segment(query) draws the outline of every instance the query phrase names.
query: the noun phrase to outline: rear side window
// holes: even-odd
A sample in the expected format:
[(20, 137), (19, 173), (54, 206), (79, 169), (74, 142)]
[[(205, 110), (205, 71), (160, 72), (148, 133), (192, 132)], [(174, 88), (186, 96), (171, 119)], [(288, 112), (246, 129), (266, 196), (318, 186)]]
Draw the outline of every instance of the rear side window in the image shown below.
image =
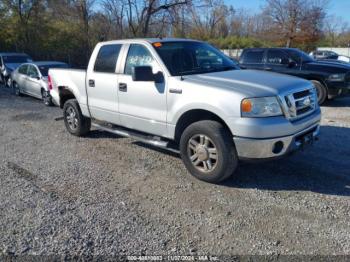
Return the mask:
[(18, 70), (19, 73), (22, 74), (26, 75), (27, 73), (28, 65), (25, 65), (21, 66)]
[(94, 71), (97, 72), (111, 73), (115, 73), (116, 65), (120, 51), (122, 45), (118, 44), (116, 45), (105, 45), (101, 47), (97, 56), (94, 67)]
[(245, 52), (242, 61), (244, 63), (262, 63), (263, 61), (264, 51), (262, 50), (250, 50)]

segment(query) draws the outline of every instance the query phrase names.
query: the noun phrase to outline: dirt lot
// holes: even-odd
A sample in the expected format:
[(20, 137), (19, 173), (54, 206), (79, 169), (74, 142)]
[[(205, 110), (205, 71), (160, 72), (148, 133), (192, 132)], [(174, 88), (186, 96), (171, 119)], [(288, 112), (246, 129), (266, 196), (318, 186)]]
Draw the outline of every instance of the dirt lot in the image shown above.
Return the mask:
[(61, 109), (54, 107), (46, 107), (38, 100), (28, 97), (17, 98), (7, 89), (0, 89), (0, 254), (114, 255), (119, 254), (214, 254), (321, 254), (350, 254), (350, 98), (339, 99), (324, 106), (320, 141), (306, 151), (285, 159), (266, 163), (241, 165), (236, 177), (221, 185), (208, 184), (192, 178), (187, 172), (178, 156), (152, 149), (144, 145), (100, 131), (92, 131), (87, 138), (77, 138), (68, 134), (62, 121), (55, 121), (54, 118), (61, 116)]

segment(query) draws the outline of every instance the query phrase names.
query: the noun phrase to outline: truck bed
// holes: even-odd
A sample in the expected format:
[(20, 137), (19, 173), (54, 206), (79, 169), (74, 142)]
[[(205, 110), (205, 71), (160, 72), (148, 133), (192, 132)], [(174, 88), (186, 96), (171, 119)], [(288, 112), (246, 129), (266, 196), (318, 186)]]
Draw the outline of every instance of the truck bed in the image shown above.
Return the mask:
[(59, 105), (59, 100), (58, 89), (63, 87), (68, 88), (73, 92), (75, 96), (78, 100), (79, 104), (86, 106), (87, 104), (87, 100), (85, 84), (86, 78), (86, 70), (74, 69), (49, 69), (49, 75), (51, 79), (52, 83), (52, 90), (51, 94), (53, 98), (55, 103)]

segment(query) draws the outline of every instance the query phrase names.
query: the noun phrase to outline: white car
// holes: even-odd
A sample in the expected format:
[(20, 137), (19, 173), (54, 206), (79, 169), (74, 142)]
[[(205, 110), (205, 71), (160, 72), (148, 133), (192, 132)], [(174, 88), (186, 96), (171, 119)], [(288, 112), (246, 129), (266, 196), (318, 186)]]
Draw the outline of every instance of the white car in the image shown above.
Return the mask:
[(11, 75), (11, 84), (14, 89), (17, 96), (24, 94), (38, 98), (43, 100), (44, 104), (48, 106), (53, 105), (48, 84), (48, 70), (51, 68), (68, 68), (68, 65), (66, 63), (51, 61), (47, 61), (43, 62), (39, 62), (27, 63), (23, 64), (13, 71)]

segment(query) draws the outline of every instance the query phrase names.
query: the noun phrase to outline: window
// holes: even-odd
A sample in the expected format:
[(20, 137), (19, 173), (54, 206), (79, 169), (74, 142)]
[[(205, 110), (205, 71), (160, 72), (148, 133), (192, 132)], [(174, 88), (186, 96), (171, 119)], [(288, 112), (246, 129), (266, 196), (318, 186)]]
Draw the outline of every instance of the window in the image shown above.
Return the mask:
[(264, 51), (262, 50), (250, 50), (245, 52), (243, 58), (243, 63), (262, 63), (263, 57), (264, 55)]
[(28, 67), (28, 71), (27, 75), (33, 77), (39, 77), (39, 75), (38, 71), (34, 66), (30, 65)]
[(22, 66), (18, 69), (18, 71), (21, 75), (22, 74), (26, 75), (27, 74), (28, 66), (29, 65), (24, 65)]
[(151, 66), (154, 64), (154, 60), (151, 54), (147, 48), (141, 45), (137, 44), (132, 44), (129, 49), (127, 57), (125, 66), (124, 73), (130, 76), (132, 72), (132, 68), (138, 66)]
[(201, 74), (239, 69), (227, 56), (209, 44), (195, 41), (175, 41), (173, 42), (162, 42), (154, 46), (157, 52), (170, 72), (173, 76), (197, 74)]
[(267, 56), (267, 63), (270, 64), (283, 64), (284, 61), (288, 61), (289, 63), (289, 58), (283, 51), (279, 50), (269, 50)]
[(117, 44), (119, 45), (105, 45), (101, 47), (97, 56), (94, 67), (94, 71), (97, 72), (111, 73), (115, 73), (116, 66), (121, 47), (123, 45)]

